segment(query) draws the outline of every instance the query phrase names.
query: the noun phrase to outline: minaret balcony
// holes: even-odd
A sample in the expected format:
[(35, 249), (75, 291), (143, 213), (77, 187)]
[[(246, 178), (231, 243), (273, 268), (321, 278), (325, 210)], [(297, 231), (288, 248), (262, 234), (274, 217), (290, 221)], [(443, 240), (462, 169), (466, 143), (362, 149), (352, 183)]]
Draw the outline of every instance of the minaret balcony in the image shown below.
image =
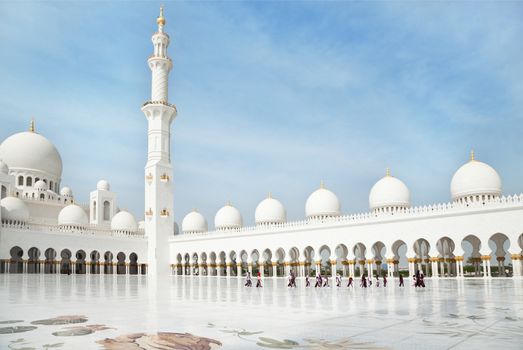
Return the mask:
[(158, 104), (174, 108), (176, 110), (177, 110), (175, 105), (167, 102), (165, 101), (159, 100), (157, 101), (147, 101), (144, 103), (143, 103), (142, 107), (144, 107), (148, 105), (158, 105)]

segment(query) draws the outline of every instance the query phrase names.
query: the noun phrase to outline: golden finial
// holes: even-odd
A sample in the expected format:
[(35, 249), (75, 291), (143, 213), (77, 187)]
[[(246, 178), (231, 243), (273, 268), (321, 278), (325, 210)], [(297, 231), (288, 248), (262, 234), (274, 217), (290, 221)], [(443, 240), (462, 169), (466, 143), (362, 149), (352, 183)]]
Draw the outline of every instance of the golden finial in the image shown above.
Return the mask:
[(386, 176), (389, 177), (391, 176), (390, 169), (388, 166), (386, 169)]
[(269, 191), (268, 196), (269, 199), (272, 198), (272, 193), (270, 192)]
[(474, 161), (475, 159), (475, 157), (474, 150), (471, 150), (470, 155), (470, 161)]
[(165, 24), (165, 19), (163, 13), (163, 4), (160, 8), (160, 14), (157, 19), (157, 24), (160, 26), (164, 26)]
[(31, 132), (35, 132), (35, 122), (33, 118), (30, 123), (30, 126), (29, 131)]
[(231, 202), (229, 199), (226, 204), (226, 206), (232, 206), (231, 203)]
[(320, 183), (320, 189), (325, 189), (325, 184), (323, 180), (321, 180)]
[(192, 212), (198, 212), (197, 208), (192, 208)]

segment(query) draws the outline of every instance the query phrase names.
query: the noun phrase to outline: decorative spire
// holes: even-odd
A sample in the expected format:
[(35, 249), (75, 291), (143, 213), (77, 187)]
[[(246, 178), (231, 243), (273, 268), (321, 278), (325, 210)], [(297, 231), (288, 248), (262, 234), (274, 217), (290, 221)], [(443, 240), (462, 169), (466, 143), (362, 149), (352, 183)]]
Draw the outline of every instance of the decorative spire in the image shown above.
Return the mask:
[(192, 212), (198, 212), (197, 208), (192, 208)]
[(474, 150), (471, 150), (470, 155), (470, 161), (474, 161), (475, 159), (475, 157)]
[(269, 191), (267, 199), (268, 197), (269, 199), (272, 198), (272, 193), (270, 192)]
[(320, 183), (320, 189), (325, 189), (325, 184), (323, 180), (321, 180)]
[(157, 23), (159, 27), (159, 30), (160, 32), (163, 31), (163, 27), (165, 24), (166, 23), (163, 12), (163, 4), (160, 8), (160, 14), (157, 18)]
[(34, 119), (31, 119), (29, 130), (31, 132), (35, 132), (35, 123)]
[(230, 200), (228, 200), (226, 204), (226, 206), (232, 206), (232, 205)]
[(390, 177), (391, 176), (390, 169), (388, 166), (386, 169), (386, 177)]

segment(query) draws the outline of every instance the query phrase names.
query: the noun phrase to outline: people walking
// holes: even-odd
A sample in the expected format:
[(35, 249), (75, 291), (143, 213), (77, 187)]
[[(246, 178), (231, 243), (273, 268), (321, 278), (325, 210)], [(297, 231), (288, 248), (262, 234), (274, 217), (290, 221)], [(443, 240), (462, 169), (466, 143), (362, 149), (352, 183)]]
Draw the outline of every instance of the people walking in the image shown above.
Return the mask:
[(310, 287), (310, 282), (308, 274), (305, 279), (305, 283), (306, 283), (305, 287)]
[(399, 287), (404, 287), (404, 281), (403, 276), (400, 272), (399, 277)]
[(336, 285), (337, 287), (341, 287), (341, 277), (339, 273), (337, 273), (336, 276)]
[(258, 270), (257, 279), (256, 289), (257, 288), (262, 287), (261, 278), (261, 274)]
[(365, 275), (362, 275), (361, 278), (360, 287), (365, 288), (367, 288), (367, 280)]
[(247, 272), (246, 279), (246, 281), (245, 286), (247, 287), (251, 287), (252, 285), (252, 281), (251, 277), (250, 272)]
[(318, 272), (316, 276), (316, 281), (315, 288), (318, 287), (322, 287), (322, 277), (320, 273)]
[(383, 276), (383, 287), (386, 287), (387, 285), (387, 278), (385, 274)]
[(347, 287), (353, 287), (353, 278), (351, 275), (349, 278)]

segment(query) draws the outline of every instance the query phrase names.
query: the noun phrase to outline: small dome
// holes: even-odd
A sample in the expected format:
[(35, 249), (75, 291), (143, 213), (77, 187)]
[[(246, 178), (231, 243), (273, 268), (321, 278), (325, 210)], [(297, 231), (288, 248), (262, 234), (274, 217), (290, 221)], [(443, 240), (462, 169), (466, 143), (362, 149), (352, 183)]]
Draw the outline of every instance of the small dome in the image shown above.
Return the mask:
[(20, 222), (24, 223), (28, 221), (29, 217), (29, 210), (27, 206), (23, 201), (18, 198), (14, 197), (5, 197), (0, 201), (1, 213), (1, 218), (3, 222)]
[(451, 179), (451, 193), (453, 200), (457, 200), (461, 198), (479, 195), (490, 195), (496, 197), (501, 195), (502, 191), (502, 186), (501, 179), (496, 170), (487, 164), (474, 159), (473, 152), (470, 161), (459, 168)]
[(387, 173), (387, 175), (378, 181), (372, 188), (369, 195), (369, 205), (371, 210), (375, 210), (381, 208), (406, 208), (410, 207), (410, 192), (406, 185), (400, 180)]
[(9, 168), (7, 164), (2, 160), (0, 158), (0, 173), (7, 174), (9, 173)]
[(260, 202), (255, 211), (255, 221), (256, 225), (267, 224), (284, 223), (286, 220), (286, 211), (284, 206), (279, 200), (272, 198), (271, 194), (269, 194), (268, 198), (267, 198)]
[(98, 181), (97, 186), (96, 186), (98, 191), (99, 190), (110, 191), (110, 187), (109, 183), (105, 180), (101, 179), (103, 180)]
[(229, 204), (228, 204), (223, 207), (216, 213), (215, 220), (215, 230), (222, 230), (238, 228), (242, 227), (242, 217), (240, 213), (236, 208)]
[(184, 234), (189, 233), (197, 233), (206, 232), (208, 229), (207, 222), (205, 218), (202, 214), (195, 210), (187, 214), (184, 218), (182, 222), (182, 231)]
[(60, 191), (60, 195), (64, 197), (73, 197), (73, 193), (71, 189), (72, 188), (67, 187), (63, 187)]
[(34, 183), (34, 189), (38, 191), (47, 191), (48, 187), (46, 183), (42, 180), (38, 180), (38, 181)]
[(319, 189), (313, 192), (307, 199), (305, 209), (307, 218), (339, 216), (341, 213), (341, 206), (339, 201), (336, 195), (332, 192), (324, 187), (323, 182)]
[(137, 229), (138, 229), (138, 225), (134, 217), (131, 213), (122, 210), (117, 213), (113, 217), (111, 221), (111, 230), (114, 231), (126, 233), (136, 233)]
[(11, 170), (36, 171), (44, 172), (58, 179), (62, 176), (62, 160), (60, 154), (52, 143), (46, 138), (38, 133), (29, 131), (17, 133), (4, 140), (0, 145), (0, 159), (3, 159), (9, 166)]
[(58, 224), (61, 226), (71, 226), (79, 228), (85, 227), (88, 223), (88, 218), (86, 213), (84, 209), (79, 206), (75, 204), (71, 204), (64, 207), (60, 212), (58, 218)]

